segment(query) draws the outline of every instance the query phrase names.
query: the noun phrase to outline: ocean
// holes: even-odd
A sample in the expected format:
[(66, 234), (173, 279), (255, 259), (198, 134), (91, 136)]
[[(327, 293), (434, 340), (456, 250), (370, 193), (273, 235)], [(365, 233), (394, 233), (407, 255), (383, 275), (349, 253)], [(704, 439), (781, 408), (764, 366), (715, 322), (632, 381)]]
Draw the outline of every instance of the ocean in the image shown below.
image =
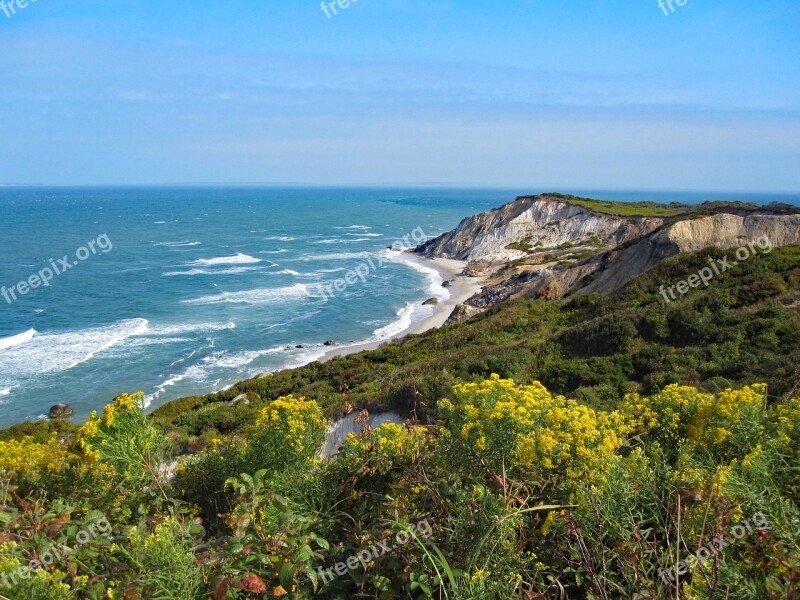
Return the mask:
[[(71, 188), (0, 187), (0, 427), (45, 417), (51, 405), (64, 401), (75, 408), (75, 419), (83, 419), (121, 393), (143, 391), (151, 408), (182, 396), (210, 393), (254, 375), (312, 362), (325, 351), (324, 341), (333, 340), (339, 345), (390, 338), (430, 313), (421, 300), (448, 295), (437, 273), (405, 259), (387, 246), (435, 236), (456, 226), (466, 216), (497, 207), (530, 190), (498, 190), (259, 187)], [(733, 199), (733, 194), (663, 194), (659, 200), (693, 202), (708, 199)], [(741, 200), (797, 202), (797, 197), (738, 195)], [(595, 197), (614, 199), (647, 198), (632, 192), (595, 192)], [(363, 275), (330, 293), (335, 282), (365, 264)]]

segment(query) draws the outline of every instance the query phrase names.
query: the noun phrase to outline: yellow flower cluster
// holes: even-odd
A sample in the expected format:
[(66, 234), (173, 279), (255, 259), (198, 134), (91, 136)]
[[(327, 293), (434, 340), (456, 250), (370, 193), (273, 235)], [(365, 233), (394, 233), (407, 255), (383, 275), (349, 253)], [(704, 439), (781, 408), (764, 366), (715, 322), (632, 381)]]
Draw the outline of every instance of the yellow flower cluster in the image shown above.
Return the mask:
[(408, 427), (402, 424), (390, 423), (384, 423), (369, 435), (361, 437), (350, 434), (339, 454), (343, 456), (350, 454), (363, 455), (370, 451), (379, 453), (387, 458), (394, 464), (402, 462), (411, 462), (418, 453), (425, 448), (428, 442), (427, 432), (425, 428), (420, 426)]
[(69, 585), (58, 580), (65, 577), (65, 573), (57, 569), (38, 569), (32, 572), (28, 566), (28, 562), (21, 559), (18, 554), (17, 544), (13, 542), (0, 543), (0, 576), (7, 578), (9, 587), (0, 585), (0, 592), (15, 598), (42, 598), (42, 590), (47, 590), (47, 600), (67, 600), (74, 597)]
[(560, 396), (552, 396), (540, 382), (518, 388), (513, 380), (504, 380), (493, 374), (489, 380), (455, 386), (456, 404), (444, 399), (439, 405), (455, 435), (466, 441), (499, 466), (519, 465), (530, 470), (561, 470), (570, 478), (591, 478), (599, 472), (622, 444), (624, 431), (623, 421), (619, 414), (597, 411)]
[(701, 394), (694, 414), (687, 428), (688, 438), (693, 445), (710, 447), (717, 446), (727, 441), (743, 423), (749, 415), (758, 415), (760, 421), (760, 414), (763, 408), (766, 394), (766, 384), (758, 384), (745, 387), (740, 390), (725, 390), (716, 395)]
[(144, 404), (144, 396), (142, 392), (132, 395), (124, 394), (118, 397), (111, 403), (105, 406), (101, 418), (94, 410), (86, 422), (78, 431), (76, 439), (80, 446), (88, 456), (97, 458), (99, 453), (92, 443), (100, 431), (111, 429), (121, 416), (141, 410)]
[(36, 483), (40, 482), (48, 476), (62, 471), (67, 467), (68, 449), (53, 434), (47, 442), (42, 444), (35, 442), (31, 437), (26, 437), (19, 440), (13, 440), (6, 442), (0, 441), (0, 471), (10, 472), (14, 476)]
[(261, 411), (256, 421), (256, 428), (268, 430), (279, 435), (293, 449), (300, 452), (305, 450), (310, 437), (313, 438), (318, 431), (327, 429), (327, 422), (319, 406), (315, 401), (302, 398), (296, 398), (292, 395), (276, 399)]
[(791, 448), (797, 451), (800, 450), (800, 398), (795, 398), (784, 404), (779, 405), (776, 409), (772, 417), (773, 424), (777, 429), (781, 440), (786, 447)]

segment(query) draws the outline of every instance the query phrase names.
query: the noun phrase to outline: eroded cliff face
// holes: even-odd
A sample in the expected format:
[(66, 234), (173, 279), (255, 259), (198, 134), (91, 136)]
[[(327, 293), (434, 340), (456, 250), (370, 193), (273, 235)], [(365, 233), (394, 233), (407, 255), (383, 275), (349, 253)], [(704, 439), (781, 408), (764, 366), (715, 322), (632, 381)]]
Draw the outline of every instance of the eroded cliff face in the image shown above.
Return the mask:
[(663, 225), (664, 221), (660, 218), (640, 217), (620, 217), (598, 213), (564, 201), (546, 196), (520, 197), (514, 202), (493, 211), (475, 215), (464, 220), (456, 229), (428, 242), (417, 249), (420, 254), (431, 257), (444, 257), (476, 263), (504, 263), (526, 257), (528, 253), (523, 250), (508, 247), (519, 243), (533, 247), (553, 248), (568, 244), (580, 245), (590, 242), (608, 249), (617, 247), (627, 242), (641, 237)]
[(649, 236), (645, 237), (629, 247), (611, 253), (602, 266), (603, 270), (588, 285), (571, 287), (568, 291), (578, 293), (607, 293), (615, 291), (667, 258), (682, 253), (696, 252), (711, 247), (726, 249), (745, 247), (752, 244), (759, 252), (766, 248), (800, 244), (800, 215), (779, 215), (757, 214), (742, 216), (727, 214), (719, 214), (711, 216), (679, 221)]
[[(427, 256), (456, 258), (471, 263), (468, 273), (485, 271), (494, 275), (482, 292), (467, 302), (472, 308), (485, 309), (514, 296), (548, 299), (560, 299), (568, 295), (613, 292), (669, 257), (710, 247), (728, 249), (751, 245), (777, 247), (800, 244), (800, 214), (770, 214), (768, 210), (739, 214), (722, 213), (713, 215), (676, 217), (666, 219), (655, 217), (622, 217), (598, 213), (555, 197), (522, 197), (500, 209), (466, 218), (455, 230), (430, 241), (415, 251)], [(455, 312), (453, 321), (463, 320), (475, 314), (472, 309)]]

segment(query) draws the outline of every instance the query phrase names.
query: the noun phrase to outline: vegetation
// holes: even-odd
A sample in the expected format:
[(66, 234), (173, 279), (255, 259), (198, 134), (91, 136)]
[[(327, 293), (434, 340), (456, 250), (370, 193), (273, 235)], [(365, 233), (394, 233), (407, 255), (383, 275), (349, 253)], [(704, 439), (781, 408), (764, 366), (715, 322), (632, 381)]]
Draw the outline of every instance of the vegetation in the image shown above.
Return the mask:
[[(671, 383), (694, 385), (713, 391), (754, 382), (768, 382), (771, 402), (783, 398), (800, 380), (800, 317), (796, 309), (800, 293), (800, 248), (784, 248), (753, 257), (711, 281), (707, 288), (698, 288), (668, 304), (658, 288), (673, 285), (707, 264), (707, 258), (725, 256), (719, 249), (671, 258), (614, 295), (580, 297), (561, 302), (510, 301), (466, 323), (429, 332), (387, 345), (380, 349), (243, 382), (224, 392), (174, 401), (156, 410), (154, 416), (180, 448), (201, 447), (206, 439), (243, 430), (267, 402), (292, 393), (315, 399), (330, 419), (340, 416), (349, 404), (374, 410), (393, 409), (425, 419), (440, 398), (446, 397), (457, 383), (481, 381), (496, 373), (524, 384), (541, 381), (548, 389), (599, 408), (616, 406), (628, 392), (656, 393)], [(251, 403), (228, 407), (228, 402), (245, 392)]]
[[(542, 196), (562, 200), (600, 213), (618, 216), (642, 216), (665, 217), (689, 216), (694, 215), (701, 216), (723, 212), (744, 213), (765, 210), (764, 206), (755, 203), (722, 201), (708, 201), (701, 204), (684, 204), (676, 202), (665, 204), (652, 201), (633, 202), (605, 201), (579, 197), (557, 193), (547, 193)], [(797, 206), (780, 203), (772, 203), (765, 208), (776, 214), (797, 214), (800, 210)]]
[[(555, 303), (521, 299), (501, 305), (472, 321), (403, 340), (368, 352), (244, 382), (223, 393), (178, 400), (145, 417), (141, 395), (123, 395), (80, 427), (59, 423), (21, 425), (0, 434), (0, 594), (16, 600), (263, 598), (633, 599), (792, 598), (800, 581), (800, 248), (785, 248), (754, 257), (671, 303), (658, 292), (724, 254), (718, 250), (672, 258), (611, 297), (586, 296)], [(330, 418), (389, 407), (412, 417), (407, 425), (388, 424), (347, 440), (334, 460), (318, 459)], [(227, 403), (244, 392), (251, 402)]]

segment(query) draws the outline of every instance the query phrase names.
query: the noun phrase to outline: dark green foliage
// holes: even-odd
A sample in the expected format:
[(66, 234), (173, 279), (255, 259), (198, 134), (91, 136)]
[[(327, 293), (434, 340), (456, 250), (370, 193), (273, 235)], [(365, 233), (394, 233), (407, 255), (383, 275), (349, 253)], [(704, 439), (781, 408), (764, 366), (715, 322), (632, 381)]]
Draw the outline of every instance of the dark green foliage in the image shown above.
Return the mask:
[[(243, 382), (222, 393), (176, 401), (157, 410), (153, 415), (169, 429), (194, 435), (230, 431), (252, 420), (253, 410), (276, 398), (292, 393), (316, 399), (331, 416), (338, 416), (346, 403), (377, 409), (392, 408), (424, 416), (455, 382), (482, 380), (494, 372), (526, 384), (538, 379), (554, 392), (574, 397), (578, 392), (603, 406), (633, 389), (650, 394), (673, 382), (694, 385), (721, 377), (735, 385), (766, 381), (773, 397), (785, 396), (799, 377), (794, 372), (800, 361), (800, 318), (797, 309), (800, 292), (800, 248), (789, 247), (758, 255), (668, 304), (659, 292), (659, 287), (672, 285), (726, 253), (715, 249), (669, 259), (616, 294), (583, 296), (556, 303), (514, 299), (468, 322), (397, 341), (375, 351), (348, 356)], [(222, 404), (245, 392), (253, 399), (250, 406), (229, 407)], [(187, 410), (210, 406), (186, 415)]]

